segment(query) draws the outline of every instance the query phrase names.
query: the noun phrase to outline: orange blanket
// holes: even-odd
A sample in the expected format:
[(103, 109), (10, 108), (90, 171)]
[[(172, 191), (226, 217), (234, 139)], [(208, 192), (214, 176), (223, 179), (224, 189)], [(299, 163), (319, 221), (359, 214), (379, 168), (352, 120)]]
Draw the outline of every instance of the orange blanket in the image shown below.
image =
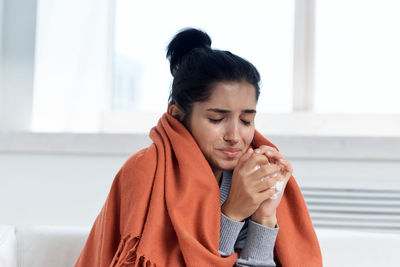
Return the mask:
[[(234, 254), (226, 258), (221, 257), (218, 252), (220, 228), (220, 196), (218, 184), (210, 167), (192, 136), (183, 125), (168, 114), (164, 114), (157, 125), (149, 134), (154, 143), (148, 148), (138, 152), (128, 159), (116, 176), (107, 199), (93, 226), (83, 250), (75, 266), (80, 267), (125, 266), (200, 266), (225, 267), (234, 265), (237, 255)], [(293, 177), (289, 181), (277, 213), (280, 228), (275, 247), (275, 255), (277, 263), (285, 267), (299, 266), (316, 267), (322, 266), (319, 245), (302, 195)], [(263, 144), (273, 146), (269, 141), (256, 132), (253, 142), (257, 147)]]

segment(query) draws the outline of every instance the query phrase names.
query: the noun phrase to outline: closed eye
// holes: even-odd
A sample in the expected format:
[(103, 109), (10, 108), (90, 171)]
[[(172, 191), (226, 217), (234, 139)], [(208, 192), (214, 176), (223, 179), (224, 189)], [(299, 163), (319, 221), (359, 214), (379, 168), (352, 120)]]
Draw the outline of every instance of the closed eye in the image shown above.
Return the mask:
[(244, 125), (248, 126), (252, 123), (250, 121), (242, 120), (241, 120)]
[(222, 121), (222, 117), (221, 119), (213, 119), (209, 118), (209, 121), (215, 124), (217, 124)]

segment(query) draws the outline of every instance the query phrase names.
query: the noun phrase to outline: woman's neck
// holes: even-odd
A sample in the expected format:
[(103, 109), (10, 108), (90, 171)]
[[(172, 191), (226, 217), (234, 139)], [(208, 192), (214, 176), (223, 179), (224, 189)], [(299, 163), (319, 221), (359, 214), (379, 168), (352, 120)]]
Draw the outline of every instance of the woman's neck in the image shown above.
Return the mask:
[(222, 172), (224, 171), (220, 170), (213, 170), (214, 175), (218, 183), (219, 184), (222, 177)]

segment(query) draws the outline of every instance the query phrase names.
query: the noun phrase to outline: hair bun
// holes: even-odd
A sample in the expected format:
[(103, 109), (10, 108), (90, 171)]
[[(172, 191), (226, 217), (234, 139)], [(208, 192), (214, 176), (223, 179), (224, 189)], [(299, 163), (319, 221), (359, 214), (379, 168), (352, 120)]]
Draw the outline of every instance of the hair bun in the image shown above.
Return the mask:
[(169, 44), (167, 48), (167, 58), (170, 62), (170, 69), (172, 76), (179, 66), (179, 64), (184, 55), (190, 51), (196, 48), (206, 48), (211, 46), (211, 39), (207, 33), (203, 31), (197, 29), (191, 28), (184, 28), (177, 33), (174, 37)]

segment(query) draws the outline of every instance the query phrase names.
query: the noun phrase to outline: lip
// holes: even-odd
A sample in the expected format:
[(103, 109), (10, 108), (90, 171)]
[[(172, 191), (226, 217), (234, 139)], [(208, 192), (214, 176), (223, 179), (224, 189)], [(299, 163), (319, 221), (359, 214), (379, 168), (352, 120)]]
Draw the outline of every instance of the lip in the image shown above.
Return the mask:
[(242, 149), (234, 148), (222, 148), (224, 149), (219, 149), (219, 151), (220, 151), (228, 157), (230, 158), (234, 158), (238, 155), (241, 150)]

